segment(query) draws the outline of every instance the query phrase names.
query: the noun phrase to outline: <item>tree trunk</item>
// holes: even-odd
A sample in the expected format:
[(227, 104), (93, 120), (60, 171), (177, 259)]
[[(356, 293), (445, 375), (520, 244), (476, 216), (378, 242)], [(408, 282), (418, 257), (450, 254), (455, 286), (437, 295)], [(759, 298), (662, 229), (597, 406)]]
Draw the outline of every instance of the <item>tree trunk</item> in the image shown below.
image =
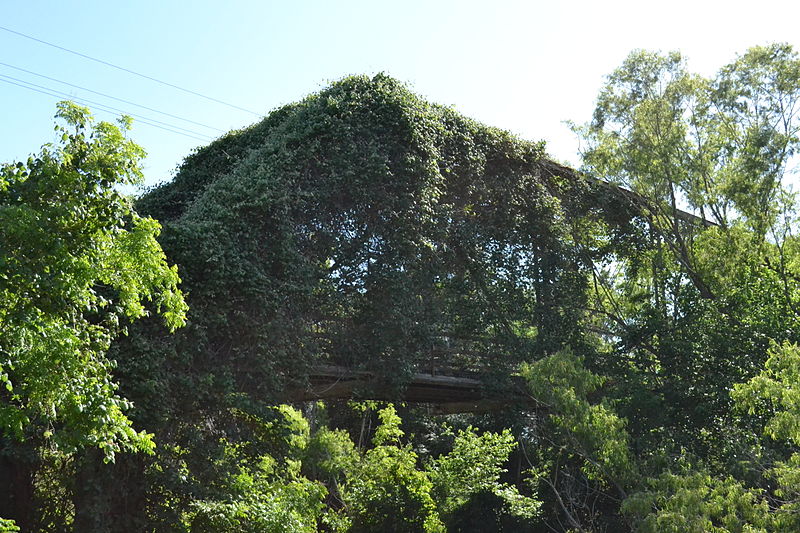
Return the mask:
[(13, 520), (22, 532), (34, 531), (35, 516), (34, 493), (34, 480), (35, 466), (32, 462), (10, 457), (4, 454), (0, 458), (0, 517)]
[(103, 454), (99, 449), (86, 449), (77, 460), (73, 501), (75, 509), (74, 531), (79, 532), (104, 531), (112, 533), (124, 533), (142, 530), (145, 513), (145, 489), (142, 457), (118, 453), (116, 463), (104, 463)]

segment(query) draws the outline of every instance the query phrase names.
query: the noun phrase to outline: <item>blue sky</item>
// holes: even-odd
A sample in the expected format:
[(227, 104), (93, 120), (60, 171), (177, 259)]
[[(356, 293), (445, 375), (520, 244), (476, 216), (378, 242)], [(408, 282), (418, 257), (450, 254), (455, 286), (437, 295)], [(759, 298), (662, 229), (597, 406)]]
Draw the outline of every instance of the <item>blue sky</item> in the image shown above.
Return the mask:
[[(800, 50), (800, 3), (769, 0), (744, 3), (675, 0), (671, 2), (613, 1), (402, 1), (210, 1), (146, 0), (133, 2), (1, 0), (0, 25), (257, 112), (248, 113), (181, 92), (0, 30), (0, 62), (186, 118), (213, 128), (174, 119), (0, 65), (0, 143), (0, 162), (24, 158), (52, 139), (52, 117), (57, 99), (9, 84), (15, 78), (176, 125), (212, 138), (227, 130), (245, 127), (278, 106), (297, 100), (349, 74), (388, 72), (431, 101), (453, 106), (462, 113), (531, 140), (546, 139), (550, 153), (559, 160), (577, 164), (578, 142), (562, 121), (587, 121), (604, 76), (620, 64), (631, 49), (682, 50), (695, 70), (708, 75), (752, 45), (784, 40)], [(208, 143), (135, 122), (132, 137), (149, 152), (144, 171), (149, 185), (163, 181), (192, 149)], [(108, 120), (114, 115), (97, 111), (97, 118)]]

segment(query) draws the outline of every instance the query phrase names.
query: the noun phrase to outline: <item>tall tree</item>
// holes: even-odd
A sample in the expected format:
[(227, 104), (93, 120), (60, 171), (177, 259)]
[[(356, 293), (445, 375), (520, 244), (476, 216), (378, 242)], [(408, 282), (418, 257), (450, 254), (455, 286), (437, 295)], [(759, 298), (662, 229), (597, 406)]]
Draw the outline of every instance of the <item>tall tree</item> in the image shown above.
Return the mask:
[(177, 269), (169, 266), (157, 240), (159, 225), (154, 219), (137, 216), (129, 199), (118, 188), (142, 182), (139, 162), (145, 151), (125, 136), (131, 121), (123, 116), (118, 125), (105, 122), (94, 123), (87, 109), (65, 102), (58, 104), (57, 143), (45, 145), (38, 156), (0, 167), (0, 406), (0, 436), (5, 451), (0, 461), (0, 515), (27, 503), (19, 500), (30, 496), (31, 473), (19, 448), (53, 447), (66, 452), (88, 446), (100, 448), (109, 460), (120, 450), (152, 450), (153, 444), (150, 435), (135, 431), (125, 413), (130, 403), (116, 393), (117, 387), (110, 374), (114, 365), (105, 355), (111, 341), (125, 329), (126, 322), (146, 315), (149, 306), (161, 313), (171, 329), (183, 324), (186, 307), (180, 290)]
[(768, 479), (761, 464), (781, 451), (758, 439), (759, 417), (749, 418), (734, 410), (730, 390), (757, 375), (768, 358), (771, 342), (797, 341), (800, 294), (794, 199), (787, 182), (800, 141), (800, 59), (790, 46), (779, 44), (752, 48), (708, 79), (690, 72), (681, 55), (636, 51), (611, 75), (600, 94), (592, 122), (575, 128), (585, 142), (584, 170), (599, 179), (626, 187), (638, 208), (637, 219), (646, 238), (645, 246), (596, 261), (591, 308), (608, 349), (588, 365), (612, 378), (606, 392), (628, 423), (631, 447), (647, 459), (639, 465), (641, 484), (622, 508), (634, 529), (643, 531), (692, 529), (759, 530), (772, 519), (764, 513), (777, 510)]
[[(715, 390), (750, 376), (766, 358), (767, 336), (786, 335), (782, 321), (797, 322), (796, 273), (791, 271), (795, 246), (792, 230), (794, 204), (786, 182), (796, 149), (800, 146), (800, 60), (789, 45), (778, 44), (750, 49), (709, 79), (689, 72), (681, 55), (634, 51), (610, 77), (599, 95), (593, 121), (575, 129), (585, 141), (584, 169), (598, 178), (628, 187), (635, 195), (650, 243), (646, 251), (606, 259), (598, 266), (596, 308), (600, 309), (608, 326), (619, 334), (623, 350), (633, 355), (637, 366), (679, 404), (688, 399), (687, 412), (696, 412), (712, 403), (724, 411), (729, 401)], [(712, 408), (703, 415), (711, 420), (720, 413)], [(681, 210), (694, 211), (699, 217), (688, 215)], [(673, 382), (680, 375), (684, 383)], [(688, 393), (702, 395), (689, 399)]]

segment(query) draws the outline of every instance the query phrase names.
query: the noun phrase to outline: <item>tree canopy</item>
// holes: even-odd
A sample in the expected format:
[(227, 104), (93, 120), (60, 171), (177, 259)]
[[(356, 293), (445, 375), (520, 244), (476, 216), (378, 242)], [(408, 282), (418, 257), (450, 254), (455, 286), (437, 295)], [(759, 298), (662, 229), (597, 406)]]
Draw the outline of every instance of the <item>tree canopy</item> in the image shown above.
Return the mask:
[[(548, 160), (544, 144), (527, 142), (421, 99), (388, 75), (349, 77), (189, 154), (173, 180), (146, 192), (133, 207), (112, 186), (135, 177), (139, 150), (111, 125), (86, 126), (86, 112), (66, 105), (63, 144), (22, 165), (5, 165), (0, 184), (3, 276), (0, 347), (15, 358), (1, 367), (8, 392), (1, 397), (4, 458), (33, 457), (29, 496), (39, 507), (25, 526), (39, 531), (471, 531), (796, 532), (800, 475), (797, 386), (799, 355), (800, 264), (795, 200), (790, 184), (797, 149), (800, 60), (788, 44), (751, 48), (709, 79), (690, 72), (680, 54), (635, 51), (608, 77), (590, 122), (573, 127), (583, 140), (583, 169), (574, 171)], [(508, 400), (522, 381), (530, 401), (495, 411), (438, 416), (425, 407), (401, 404), (404, 389), (416, 372), (480, 376), (487, 395)], [(353, 390), (353, 402), (287, 404), (291, 391), (308, 387), (309, 371), (322, 363), (371, 372), (387, 405), (370, 400), (370, 387)], [(71, 354), (72, 367), (49, 355), (54, 346)], [(172, 262), (180, 268), (186, 311)], [(167, 320), (143, 316), (158, 307)], [(129, 335), (110, 342), (126, 325)], [(119, 452), (111, 465), (103, 452)]]
[(138, 162), (145, 152), (125, 136), (130, 121), (94, 123), (87, 109), (63, 102), (56, 117), (64, 124), (56, 126), (57, 144), (45, 146), (40, 154), (23, 162), (4, 164), (0, 172), (0, 379), (4, 388), (0, 402), (0, 433), (6, 436), (53, 439), (60, 447), (99, 446), (111, 457), (122, 448), (151, 448), (148, 435), (134, 432), (124, 413), (129, 404), (117, 394), (111, 375), (112, 363), (104, 356), (110, 344), (130, 320), (147, 315), (146, 302), (151, 302), (171, 330), (183, 324), (186, 307), (178, 283), (177, 267), (170, 267), (156, 239), (160, 226), (155, 220), (137, 215), (129, 199), (116, 189), (119, 185), (133, 185), (142, 180)]

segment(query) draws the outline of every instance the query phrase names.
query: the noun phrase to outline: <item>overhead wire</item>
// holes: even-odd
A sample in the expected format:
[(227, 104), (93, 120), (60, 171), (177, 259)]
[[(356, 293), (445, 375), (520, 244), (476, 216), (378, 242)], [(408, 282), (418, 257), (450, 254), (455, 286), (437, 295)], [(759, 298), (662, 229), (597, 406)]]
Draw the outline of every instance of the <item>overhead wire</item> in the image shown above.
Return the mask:
[[(0, 81), (12, 85), (57, 98), (63, 98), (67, 97), (73, 101), (92, 103), (97, 110), (114, 115), (118, 115), (119, 111), (106, 105), (87, 101), (77, 97), (70, 96), (66, 96), (62, 93), (44, 88), (44, 90), (26, 85), (12, 81), (0, 77)], [(204, 142), (210, 140), (206, 137), (202, 137), (194, 134), (175, 130), (170, 127), (151, 122), (148, 118), (137, 117), (137, 123), (148, 125), (162, 130), (177, 134)]]
[(213, 137), (196, 131), (172, 124), (168, 123), (149, 117), (133, 113), (82, 97), (75, 96), (49, 87), (43, 86), (24, 80), (3, 74), (0, 74), (0, 78), (4, 78), (35, 87), (53, 92), (65, 98), (84, 102), (96, 106), (104, 106), (109, 109), (120, 113), (159, 124), (164, 126), (183, 131), (190, 134), (205, 138), (212, 141)]
[[(63, 98), (65, 94), (39, 86), (32, 86), (24, 85), (25, 82), (20, 83), (1, 78), (10, 78), (7, 76), (0, 75), (0, 81), (12, 85), (57, 98)], [(202, 137), (198, 133), (197, 135), (176, 130), (151, 122), (150, 119), (140, 117), (137, 122), (144, 124), (173, 133), (185, 136), (197, 140), (206, 142), (210, 139), (206, 136)], [(102, 111), (114, 114), (118, 111), (103, 104), (92, 103)], [(67, 95), (67, 98), (78, 101), (88, 101), (80, 98)]]
[(0, 61), (0, 65), (42, 78), (85, 91), (101, 96), (141, 108), (189, 123), (207, 128), (224, 134), (225, 130), (218, 128), (176, 115), (127, 100), (64, 81), (13, 65), (6, 63)]
[(161, 84), (213, 102), (246, 112), (263, 118), (263, 114), (224, 101), (174, 84), (155, 78), (109, 62), (76, 51), (11, 29), (0, 25), (0, 30), (8, 32), (40, 43), (72, 54), (107, 66)]

